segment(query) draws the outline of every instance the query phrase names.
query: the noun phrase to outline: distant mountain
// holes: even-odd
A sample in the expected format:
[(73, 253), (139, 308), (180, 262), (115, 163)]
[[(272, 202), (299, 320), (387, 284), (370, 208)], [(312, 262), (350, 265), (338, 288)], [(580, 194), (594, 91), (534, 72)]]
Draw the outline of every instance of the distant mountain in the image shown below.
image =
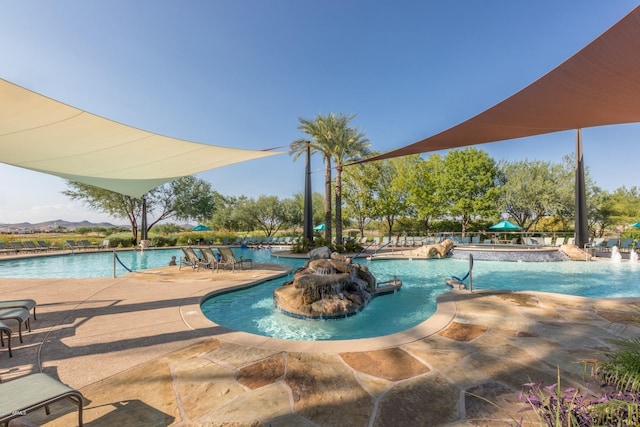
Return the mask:
[(64, 228), (68, 230), (73, 230), (80, 227), (92, 227), (109, 228), (119, 226), (107, 222), (93, 223), (88, 221), (72, 222), (59, 219), (60, 220), (55, 220), (37, 223), (32, 224), (28, 222), (10, 224), (0, 223), (0, 231), (9, 232), (18, 230), (33, 231), (49, 231), (54, 230), (60, 227)]

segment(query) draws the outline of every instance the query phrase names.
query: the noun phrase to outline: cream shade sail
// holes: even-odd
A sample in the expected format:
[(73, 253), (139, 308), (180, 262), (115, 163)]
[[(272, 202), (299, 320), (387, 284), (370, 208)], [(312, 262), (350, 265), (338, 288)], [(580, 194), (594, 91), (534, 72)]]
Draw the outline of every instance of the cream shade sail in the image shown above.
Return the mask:
[(88, 184), (138, 198), (150, 190), (172, 180), (216, 168), (254, 159), (281, 154), (280, 152), (248, 150), (208, 145), (163, 136), (118, 123), (70, 106), (28, 90), (0, 78), (0, 162)]
[(636, 7), (625, 17), (569, 59), (530, 85), (505, 100), (472, 118), (444, 131), (407, 146), (364, 160), (369, 161), (525, 137), (561, 131), (606, 125), (640, 122), (640, 7)]

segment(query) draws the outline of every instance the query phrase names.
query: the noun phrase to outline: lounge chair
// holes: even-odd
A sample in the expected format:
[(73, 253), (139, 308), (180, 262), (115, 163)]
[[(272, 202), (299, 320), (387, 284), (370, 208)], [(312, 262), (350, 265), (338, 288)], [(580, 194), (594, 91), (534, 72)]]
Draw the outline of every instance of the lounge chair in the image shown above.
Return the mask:
[(611, 251), (613, 247), (618, 245), (619, 242), (617, 238), (611, 238), (609, 239), (608, 239), (605, 246), (604, 247), (605, 250), (610, 251)]
[(565, 238), (563, 237), (557, 237), (555, 241), (555, 246), (562, 246), (565, 242)]
[(35, 243), (31, 241), (26, 241), (22, 242), (23, 247), (30, 251), (35, 252), (48, 251), (48, 246), (47, 248), (43, 248), (35, 245)]
[(0, 383), (0, 396), (2, 396), (2, 410), (0, 413), (0, 423), (7, 424), (13, 419), (40, 408), (44, 407), (47, 415), (51, 415), (49, 405), (55, 402), (65, 399), (69, 399), (78, 406), (78, 425), (83, 427), (83, 407), (84, 403), (83, 396), (80, 392), (43, 373), (36, 373), (6, 382)]
[(183, 251), (184, 257), (181, 256), (179, 270), (183, 264), (192, 266), (192, 270), (198, 269), (201, 266), (207, 267), (207, 263), (199, 258), (196, 254), (193, 248), (189, 247), (181, 247), (182, 251)]
[(0, 300), (0, 310), (4, 309), (17, 308), (23, 308), (27, 310), (33, 310), (33, 316), (34, 320), (37, 320), (36, 315), (36, 301), (32, 299), (22, 299), (18, 300)]
[(74, 241), (70, 240), (65, 240), (65, 244), (70, 248), (71, 253), (73, 253), (76, 248), (76, 245)]
[(54, 250), (56, 248), (54, 247), (49, 245), (45, 242), (41, 240), (38, 240), (37, 242), (38, 248), (39, 248), (44, 251)]
[(595, 238), (591, 241), (590, 246), (590, 247), (595, 249), (604, 247), (604, 243), (605, 239), (600, 237), (599, 238)]
[(20, 342), (23, 343), (22, 334), (22, 329), (23, 325), (27, 326), (29, 332), (31, 332), (30, 321), (30, 313), (27, 309), (21, 308), (10, 308), (6, 309), (0, 309), (0, 321), (13, 320), (17, 321), (18, 325), (19, 337)]
[(201, 247), (199, 249), (203, 257), (206, 268), (210, 268), (214, 271), (219, 271), (219, 260), (217, 255), (213, 251), (212, 247)]
[(5, 242), (0, 242), (0, 253), (7, 254), (16, 254), (17, 252), (18, 251), (13, 248), (9, 248)]
[(11, 332), (12, 334), (11, 328), (7, 326), (4, 322), (0, 321), (0, 344), (3, 348), (4, 346), (4, 333), (7, 336), (8, 350), (9, 357), (12, 357), (11, 342)]
[(19, 242), (17, 242), (13, 241), (15, 242), (10, 242), (10, 244), (15, 251), (17, 252), (15, 253), (26, 252), (33, 252), (33, 249), (30, 249), (24, 246)]
[(252, 259), (245, 259), (241, 258), (236, 260), (235, 256), (230, 248), (220, 247), (218, 249), (221, 256), (220, 265), (229, 267), (233, 270), (235, 270), (235, 266), (239, 265), (241, 269), (244, 269), (244, 264), (248, 263), (252, 266)]
[(624, 238), (620, 243), (619, 250), (622, 251), (630, 252), (631, 251), (634, 240), (633, 238)]

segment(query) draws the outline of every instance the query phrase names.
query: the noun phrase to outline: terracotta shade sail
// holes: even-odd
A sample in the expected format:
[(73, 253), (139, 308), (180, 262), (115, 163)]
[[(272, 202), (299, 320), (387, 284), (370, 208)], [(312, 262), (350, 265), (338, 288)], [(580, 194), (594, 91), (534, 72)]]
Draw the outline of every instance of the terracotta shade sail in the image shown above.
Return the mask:
[(247, 150), (208, 145), (163, 136), (124, 125), (67, 105), (25, 89), (0, 78), (0, 162), (88, 184), (138, 198), (150, 190), (172, 180), (227, 165), (278, 154), (281, 152)]
[(532, 84), (496, 105), (472, 118), (442, 132), (407, 146), (364, 160), (370, 161), (512, 139), (568, 130), (607, 125), (640, 122), (640, 7), (636, 7), (633, 11), (592, 42), (559, 66)]

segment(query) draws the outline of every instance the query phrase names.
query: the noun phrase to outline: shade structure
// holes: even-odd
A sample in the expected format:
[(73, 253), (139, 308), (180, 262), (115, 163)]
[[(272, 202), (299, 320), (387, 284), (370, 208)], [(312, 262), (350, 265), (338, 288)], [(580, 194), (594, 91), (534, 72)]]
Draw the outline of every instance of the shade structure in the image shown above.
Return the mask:
[(323, 223), (324, 224), (320, 224), (314, 227), (314, 230), (325, 230), (326, 228), (325, 224)]
[(541, 78), (505, 100), (485, 111), (449, 129), (404, 147), (364, 160), (369, 161), (519, 138), (555, 132), (607, 125), (640, 122), (640, 5), (617, 23), (573, 56)]
[(521, 229), (521, 227), (510, 222), (505, 220), (498, 223), (494, 225), (489, 227), (490, 230), (499, 231), (516, 231)]
[(640, 228), (640, 221), (638, 222), (637, 222), (631, 225), (631, 227), (635, 227)]
[(106, 119), (28, 90), (0, 78), (0, 162), (95, 186), (138, 198), (150, 190), (175, 179), (220, 167), (254, 159), (280, 154), (280, 152), (238, 149), (204, 144), (169, 137), (142, 130)]
[(212, 229), (204, 225), (198, 225), (194, 227), (193, 226), (192, 231), (209, 231)]

